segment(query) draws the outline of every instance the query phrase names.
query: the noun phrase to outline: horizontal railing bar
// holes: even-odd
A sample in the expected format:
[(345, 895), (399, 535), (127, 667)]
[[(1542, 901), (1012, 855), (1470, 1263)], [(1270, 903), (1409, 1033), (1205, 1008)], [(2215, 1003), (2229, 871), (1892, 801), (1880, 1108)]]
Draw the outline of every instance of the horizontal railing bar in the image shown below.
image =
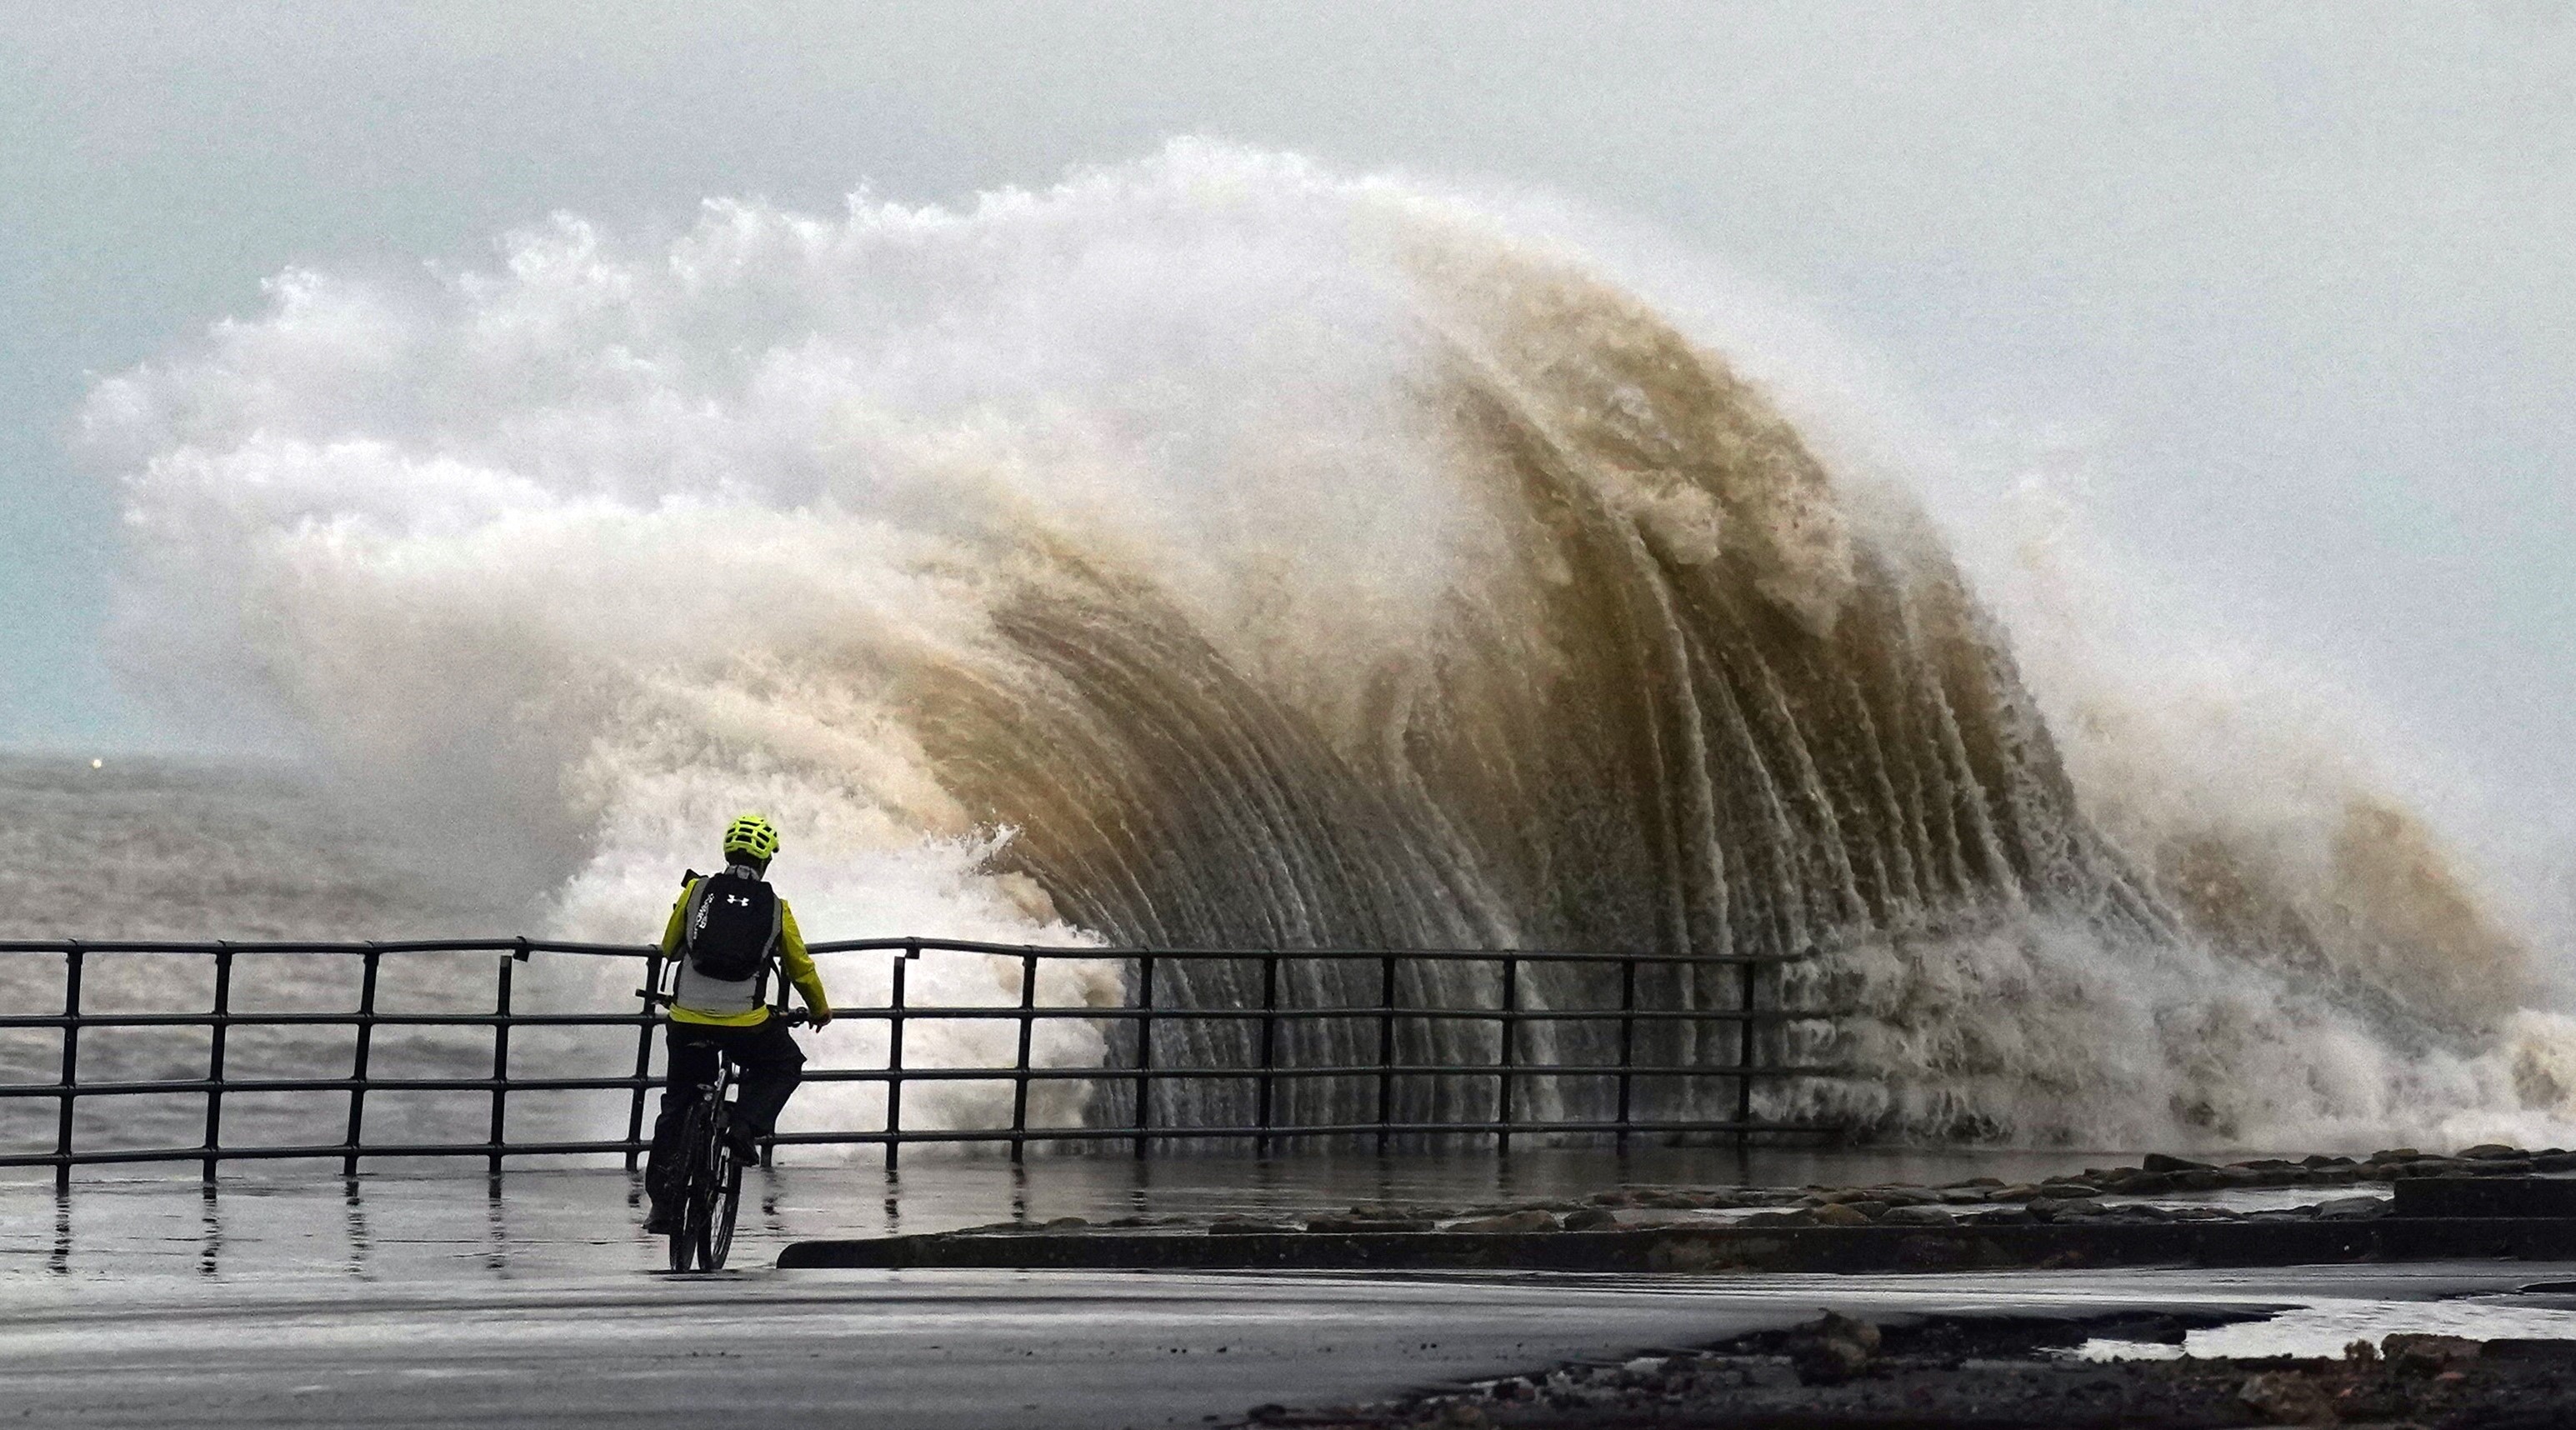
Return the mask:
[(808, 948), (814, 953), (929, 950), (1021, 957), (1096, 959), (1132, 958), (1148, 954), (1156, 959), (1219, 960), (1284, 960), (1375, 961), (1390, 957), (1407, 960), (1492, 962), (1507, 958), (1528, 962), (1771, 965), (1801, 962), (1817, 957), (1821, 950), (1809, 949), (1789, 954), (1713, 954), (1677, 952), (1486, 949), (1424, 949), (1292, 948), (1258, 949), (1195, 947), (1154, 948), (1035, 946), (925, 939), (879, 939), (814, 942)]
[[(1676, 1010), (1440, 1008), (1366, 1006), (1280, 1009), (1202, 1008), (979, 1005), (924, 1005), (901, 1010), (907, 1020), (1015, 1020), (1026, 1017), (1049, 1021), (1151, 1018), (1157, 1021), (1275, 1019), (1304, 1022), (1391, 1017), (1495, 1022), (1684, 1021), (1813, 1021), (1849, 1016), (1849, 1010), (1765, 1009), (1748, 1012), (1738, 1009)], [(351, 1026), (366, 1023), (389, 1027), (490, 1027), (494, 1026), (629, 1027), (662, 1021), (661, 1016), (632, 1013), (356, 1013), (281, 1011), (274, 1012), (0, 1015), (0, 1030), (81, 1027)], [(887, 1005), (835, 1009), (835, 1019), (888, 1022), (896, 1010)]]
[[(1366, 1075), (1493, 1077), (1508, 1071), (1511, 1075), (1590, 1076), (1690, 1077), (1729, 1080), (1740, 1078), (1855, 1077), (1866, 1075), (1846, 1068), (1783, 1066), (1619, 1066), (1598, 1064), (1550, 1065), (1515, 1064), (1507, 1068), (1497, 1064), (1439, 1065), (1366, 1065), (1303, 1067), (1280, 1065), (1267, 1070), (1258, 1067), (1054, 1068), (904, 1068), (898, 1072), (884, 1069), (805, 1068), (803, 1082), (945, 1081), (1011, 1081), (1023, 1076), (1036, 1080), (1102, 1080), (1227, 1079), (1353, 1077)], [(28, 1084), (26, 1096), (54, 1090), (48, 1085)]]
[[(388, 1077), (351, 1078), (203, 1079), (84, 1083), (75, 1088), (77, 1096), (198, 1095), (220, 1091), (228, 1095), (316, 1091), (423, 1092), (452, 1091), (492, 1091), (503, 1087), (517, 1091), (629, 1090), (639, 1086), (660, 1087), (660, 1078), (530, 1076), (499, 1080), (488, 1077), (455, 1079)], [(0, 1084), (0, 1098), (60, 1097), (62, 1090), (58, 1084)]]
[(592, 1140), (502, 1144), (498, 1149), (489, 1143), (367, 1145), (355, 1148), (339, 1143), (291, 1146), (234, 1146), (211, 1150), (204, 1147), (82, 1150), (67, 1154), (0, 1154), (0, 1168), (41, 1167), (162, 1162), (201, 1162), (211, 1157), (218, 1160), (344, 1159), (353, 1154), (367, 1158), (400, 1157), (489, 1157), (497, 1151), (503, 1156), (621, 1154), (638, 1146), (629, 1142)]
[(482, 938), (365, 942), (309, 941), (59, 940), (0, 940), (0, 954), (119, 953), (145, 955), (187, 955), (216, 953), (302, 955), (424, 954), (521, 952), (643, 958), (655, 952), (648, 946), (505, 938)]
[[(1091, 960), (1150, 957), (1199, 961), (1282, 960), (1371, 961), (1389, 958), (1429, 961), (1495, 962), (1507, 958), (1529, 962), (1739, 966), (1793, 964), (1819, 956), (1814, 948), (1788, 954), (1723, 954), (1678, 952), (1485, 949), (1315, 949), (1151, 948), (1016, 945), (922, 938), (877, 938), (809, 943), (813, 953), (942, 951), (1025, 958)], [(643, 959), (658, 952), (650, 946), (507, 938), (364, 942), (101, 940), (0, 940), (0, 954), (62, 954), (72, 952), (152, 954), (311, 954), (328, 955), (534, 952)]]
[[(968, 1142), (1024, 1140), (1033, 1141), (1131, 1140), (1140, 1136), (1158, 1140), (1221, 1138), (1344, 1136), (1385, 1132), (1397, 1135), (1432, 1134), (1542, 1134), (1558, 1132), (1609, 1133), (1624, 1129), (1634, 1134), (1731, 1132), (1834, 1133), (1841, 1129), (1836, 1125), (1763, 1121), (1707, 1120), (1655, 1122), (1633, 1120), (1625, 1124), (1612, 1121), (1561, 1122), (1347, 1123), (1272, 1127), (1238, 1126), (1207, 1128), (1174, 1126), (1126, 1127), (1029, 1128), (1024, 1135), (1008, 1129), (905, 1129), (897, 1136), (904, 1142)], [(864, 1145), (886, 1143), (890, 1134), (881, 1132), (779, 1133), (771, 1140), (780, 1145)]]
[[(1039, 1007), (1033, 1011), (1040, 1019), (1150, 1019), (1157, 1022), (1278, 1019), (1308, 1021), (1381, 1017), (1498, 1022), (1621, 1021), (1703, 1021), (1718, 1022), (1819, 1020), (1850, 1016), (1850, 1010), (1761, 1009), (1653, 1010), (1584, 1009), (1564, 1010), (1483, 1008), (1339, 1006), (1324, 1008), (1225, 1008)], [(1014, 1005), (915, 1005), (902, 1010), (908, 1021), (1005, 1019), (1016, 1020), (1032, 1012)], [(883, 1018), (895, 1011), (890, 1008), (835, 1009), (835, 1018)]]
[(167, 1027), (356, 1025), (399, 1026), (577, 1026), (627, 1027), (664, 1021), (659, 1014), (621, 1013), (498, 1014), (492, 1013), (385, 1013), (278, 1011), (273, 1012), (80, 1014), (76, 1019), (58, 1015), (0, 1015), (0, 1029), (80, 1027)]

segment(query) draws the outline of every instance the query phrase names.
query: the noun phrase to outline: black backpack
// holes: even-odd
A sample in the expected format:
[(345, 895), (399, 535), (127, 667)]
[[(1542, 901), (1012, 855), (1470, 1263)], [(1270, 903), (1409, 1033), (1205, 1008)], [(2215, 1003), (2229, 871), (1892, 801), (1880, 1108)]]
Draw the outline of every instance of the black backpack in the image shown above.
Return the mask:
[(705, 877), (700, 884), (683, 930), (683, 950), (689, 966), (703, 977), (732, 983), (752, 978), (764, 967), (777, 940), (781, 921), (777, 897), (766, 881), (725, 872)]

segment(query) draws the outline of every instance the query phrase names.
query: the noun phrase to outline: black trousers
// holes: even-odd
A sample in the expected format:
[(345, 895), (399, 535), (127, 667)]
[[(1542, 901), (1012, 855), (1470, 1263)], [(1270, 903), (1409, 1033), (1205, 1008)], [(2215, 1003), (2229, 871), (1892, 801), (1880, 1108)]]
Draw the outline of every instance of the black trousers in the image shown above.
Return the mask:
[(774, 1016), (757, 1025), (732, 1027), (674, 1022), (667, 1024), (667, 1075), (646, 1172), (647, 1193), (658, 1203), (668, 1198), (666, 1170), (677, 1165), (678, 1147), (686, 1113), (698, 1096), (698, 1088), (715, 1080), (720, 1055), (730, 1055), (740, 1070), (737, 1112), (743, 1129), (755, 1136), (767, 1135), (800, 1081), (804, 1057), (782, 1018)]

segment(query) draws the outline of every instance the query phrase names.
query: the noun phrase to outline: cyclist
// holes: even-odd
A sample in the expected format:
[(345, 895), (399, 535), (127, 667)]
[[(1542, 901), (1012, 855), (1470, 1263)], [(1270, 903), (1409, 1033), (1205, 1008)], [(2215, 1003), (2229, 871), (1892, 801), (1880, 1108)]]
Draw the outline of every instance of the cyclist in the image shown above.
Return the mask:
[(744, 1161), (750, 1161), (753, 1141), (772, 1132), (777, 1117), (799, 1083), (804, 1057), (783, 1020), (773, 1018), (763, 996), (771, 965), (780, 962), (818, 1029), (833, 1018), (826, 991), (787, 902), (773, 892), (763, 877), (781, 842), (774, 826), (757, 814), (745, 814), (727, 826), (722, 847), (727, 866), (720, 874), (689, 877), (667, 920), (660, 950), (678, 966), (667, 1032), (667, 1077), (647, 1168), (646, 1187), (652, 1203), (647, 1233), (668, 1234), (677, 1211), (668, 1181), (681, 1157), (677, 1144), (688, 1109), (700, 1086), (715, 1081), (718, 1056), (730, 1056), (741, 1071), (736, 1138)]

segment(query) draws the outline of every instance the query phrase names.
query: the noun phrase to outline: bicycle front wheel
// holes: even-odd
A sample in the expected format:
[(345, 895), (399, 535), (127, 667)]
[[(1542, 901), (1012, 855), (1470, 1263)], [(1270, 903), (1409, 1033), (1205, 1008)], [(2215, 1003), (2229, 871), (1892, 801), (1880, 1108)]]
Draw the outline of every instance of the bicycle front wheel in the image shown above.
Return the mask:
[(701, 1269), (711, 1271), (725, 1266), (733, 1237), (740, 1200), (743, 1169), (730, 1144), (720, 1139), (717, 1158), (716, 1186), (708, 1229), (699, 1249)]

